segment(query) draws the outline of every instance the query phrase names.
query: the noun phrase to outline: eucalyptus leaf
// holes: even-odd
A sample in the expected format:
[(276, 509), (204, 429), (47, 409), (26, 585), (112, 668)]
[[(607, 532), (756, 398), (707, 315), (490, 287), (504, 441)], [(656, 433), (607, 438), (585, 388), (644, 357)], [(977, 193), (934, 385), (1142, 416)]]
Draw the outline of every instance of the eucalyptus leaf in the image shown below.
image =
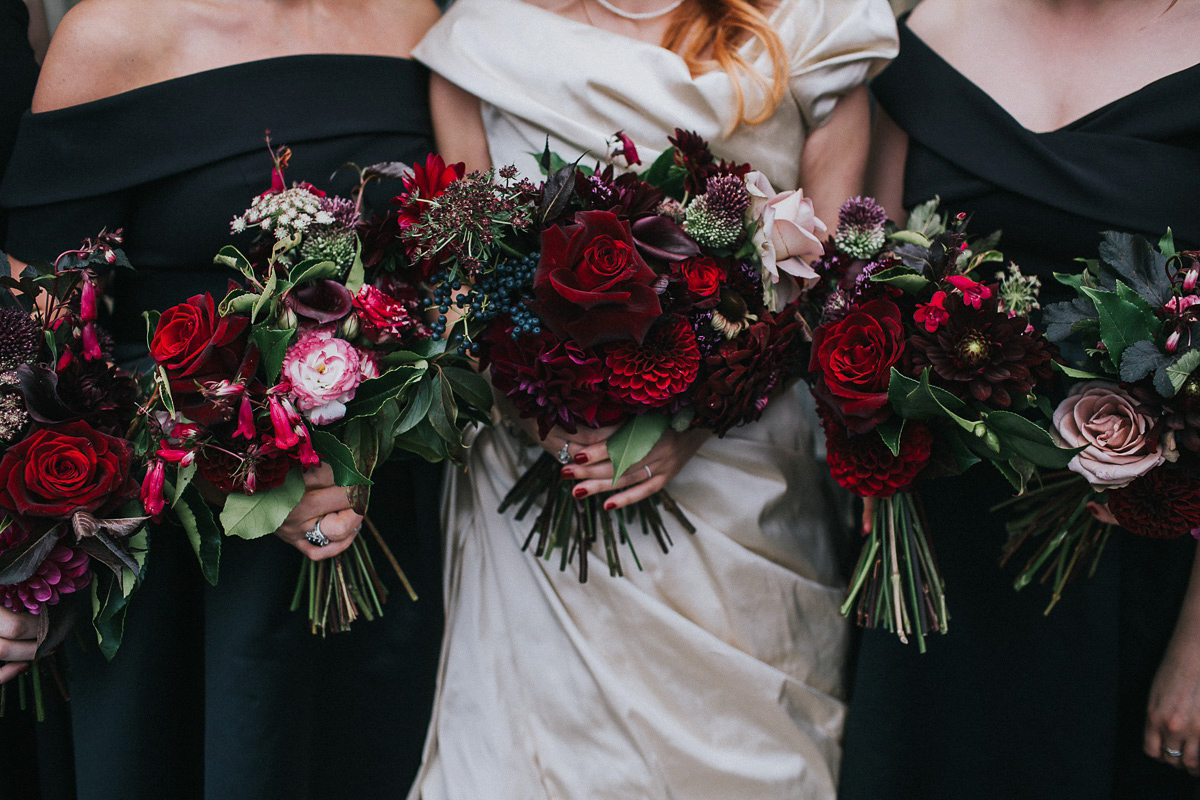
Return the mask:
[(314, 448), (324, 461), (330, 465), (333, 471), (335, 482), (340, 486), (371, 484), (371, 480), (359, 472), (356, 458), (353, 452), (337, 437), (327, 431), (317, 429), (312, 431), (312, 443)]
[(628, 468), (645, 458), (670, 424), (668, 416), (660, 413), (648, 413), (634, 417), (625, 423), (607, 441), (608, 452), (614, 468), (613, 482), (615, 484)]
[(225, 535), (248, 539), (255, 539), (273, 533), (283, 522), (302, 497), (305, 489), (302, 473), (298, 468), (294, 468), (288, 474), (283, 484), (251, 495), (229, 494), (219, 518)]

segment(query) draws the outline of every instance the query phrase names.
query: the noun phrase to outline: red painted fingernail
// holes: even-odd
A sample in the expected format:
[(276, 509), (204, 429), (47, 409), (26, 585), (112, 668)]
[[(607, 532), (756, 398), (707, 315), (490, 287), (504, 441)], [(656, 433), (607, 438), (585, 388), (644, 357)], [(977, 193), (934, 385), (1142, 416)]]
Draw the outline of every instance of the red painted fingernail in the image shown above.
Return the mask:
[(577, 464), (584, 464), (588, 462), (588, 457), (586, 453), (581, 452), (576, 455), (574, 459)]
[(583, 487), (576, 487), (573, 492), (574, 498), (584, 498), (587, 494), (587, 489)]
[(573, 470), (569, 468), (563, 468), (561, 471), (561, 477), (565, 479), (574, 479), (575, 475)]
[(612, 501), (607, 501), (604, 505), (604, 509), (607, 511), (611, 511), (616, 509), (616, 504)]

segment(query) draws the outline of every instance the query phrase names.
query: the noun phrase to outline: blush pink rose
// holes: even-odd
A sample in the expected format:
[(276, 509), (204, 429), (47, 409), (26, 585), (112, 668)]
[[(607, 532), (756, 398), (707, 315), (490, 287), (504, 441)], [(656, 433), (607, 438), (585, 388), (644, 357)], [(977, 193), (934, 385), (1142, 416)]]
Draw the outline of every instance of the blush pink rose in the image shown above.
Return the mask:
[(1153, 429), (1153, 419), (1138, 411), (1134, 399), (1116, 384), (1108, 381), (1089, 381), (1075, 386), (1070, 395), (1054, 410), (1053, 421), (1056, 440), (1064, 447), (1087, 446), (1070, 461), (1069, 468), (1083, 476), (1095, 489), (1122, 488), (1168, 459)]
[[(764, 272), (772, 284), (781, 284), (781, 272), (804, 281), (817, 279), (817, 275), (808, 262), (823, 256), (823, 245), (821, 239), (828, 232), (825, 224), (816, 217), (812, 200), (803, 196), (801, 189), (776, 193), (768, 180), (761, 172), (753, 171), (744, 176), (751, 199), (750, 216), (759, 222), (753, 239), (759, 252)], [(783, 280), (784, 285), (776, 290), (793, 296), (798, 289), (793, 281)], [(792, 297), (782, 296), (779, 304), (787, 303)]]
[(353, 399), (356, 390), (362, 379), (362, 360), (358, 349), (346, 340), (334, 337), (328, 331), (313, 331), (305, 334), (288, 349), (283, 362), (282, 375), (291, 385), (291, 394), (297, 408), (314, 424), (327, 424), (341, 419), (346, 413), (345, 403)]

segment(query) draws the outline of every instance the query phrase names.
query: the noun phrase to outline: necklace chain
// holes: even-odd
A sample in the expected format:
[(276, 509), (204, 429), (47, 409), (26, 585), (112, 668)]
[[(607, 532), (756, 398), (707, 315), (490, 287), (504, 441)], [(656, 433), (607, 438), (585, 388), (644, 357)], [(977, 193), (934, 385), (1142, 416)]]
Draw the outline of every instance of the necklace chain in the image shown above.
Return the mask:
[(632, 12), (626, 11), (614, 5), (608, 0), (594, 0), (600, 5), (611, 13), (622, 18), (635, 21), (651, 19), (663, 16), (673, 11), (682, 5), (685, 0), (674, 0), (666, 6), (657, 10), (646, 12)]

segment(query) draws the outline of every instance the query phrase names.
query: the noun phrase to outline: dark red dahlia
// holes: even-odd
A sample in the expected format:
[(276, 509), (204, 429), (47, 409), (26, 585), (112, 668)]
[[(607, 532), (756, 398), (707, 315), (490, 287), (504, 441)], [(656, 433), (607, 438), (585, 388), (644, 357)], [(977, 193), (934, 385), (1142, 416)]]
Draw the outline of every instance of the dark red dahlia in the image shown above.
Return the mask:
[(761, 416), (773, 394), (779, 390), (786, 380), (801, 369), (804, 326), (794, 309), (789, 307), (776, 316), (765, 311), (762, 317), (734, 339), (721, 344), (704, 359), (704, 374), (695, 390), (693, 426), (712, 429), (720, 436), (737, 425), (756, 420)]
[(465, 175), (465, 164), (460, 162), (449, 166), (438, 154), (429, 154), (424, 164), (417, 163), (413, 164), (411, 175), (403, 178), (404, 191), (392, 200), (398, 208), (399, 224), (402, 229), (417, 221), (423, 212), (421, 201), (436, 198), (445, 192), (447, 186)]
[(1190, 469), (1163, 466), (1150, 471), (1123, 488), (1108, 490), (1108, 507), (1122, 527), (1138, 535), (1150, 538), (1167, 539), (1179, 537), (1200, 526), (1200, 478)]
[(1007, 409), (1015, 398), (1025, 396), (1041, 381), (1049, 380), (1053, 376), (1051, 364), (1057, 350), (1041, 335), (1030, 330), (1026, 318), (1018, 316), (1011, 317), (999, 310), (996, 296), (982, 301), (978, 309), (968, 306), (958, 292), (947, 296), (945, 303), (946, 319), (933, 333), (920, 328), (911, 338), (905, 352), (905, 369), (910, 376), (916, 377), (927, 367), (931, 368), (930, 381), (963, 399), (971, 398), (994, 408)]
[(290, 451), (280, 449), (271, 442), (271, 423), (267, 415), (262, 415), (255, 421), (259, 434), (259, 440), (248, 444), (245, 439), (228, 437), (210, 440), (199, 451), (197, 462), (199, 474), (222, 492), (248, 494), (269, 489), (282, 484), (291, 468), (299, 464), (296, 455)]
[(900, 442), (899, 453), (895, 456), (876, 431), (859, 434), (853, 434), (837, 421), (833, 414), (826, 410), (821, 414), (826, 436), (827, 460), (832, 475), (839, 485), (860, 496), (885, 498), (909, 489), (921, 471), (929, 462), (934, 439), (929, 429), (921, 423), (910, 420), (905, 423)]
[(653, 328), (640, 346), (634, 342), (618, 342), (606, 348), (605, 363), (611, 373), (609, 377), (609, 391), (620, 400), (633, 406), (662, 407), (691, 386), (699, 372), (701, 357), (692, 327), (685, 318), (677, 316), (661, 321)]
[(137, 385), (130, 376), (103, 361), (95, 360), (74, 359), (71, 363), (58, 371), (57, 395), (65, 407), (99, 431), (113, 436), (122, 437), (137, 408)]
[(0, 605), (13, 611), (39, 614), (43, 608), (57, 604), (63, 596), (73, 593), (87, 586), (91, 578), (89, 557), (81, 550), (74, 549), (60, 544), (54, 548), (30, 578), (20, 583), (0, 585)]
[(1178, 447), (1193, 453), (1200, 452), (1200, 381), (1193, 376), (1187, 380), (1173, 398), (1165, 399), (1157, 392), (1150, 388), (1135, 385), (1128, 387), (1150, 417), (1161, 419), (1166, 428), (1174, 433)]

